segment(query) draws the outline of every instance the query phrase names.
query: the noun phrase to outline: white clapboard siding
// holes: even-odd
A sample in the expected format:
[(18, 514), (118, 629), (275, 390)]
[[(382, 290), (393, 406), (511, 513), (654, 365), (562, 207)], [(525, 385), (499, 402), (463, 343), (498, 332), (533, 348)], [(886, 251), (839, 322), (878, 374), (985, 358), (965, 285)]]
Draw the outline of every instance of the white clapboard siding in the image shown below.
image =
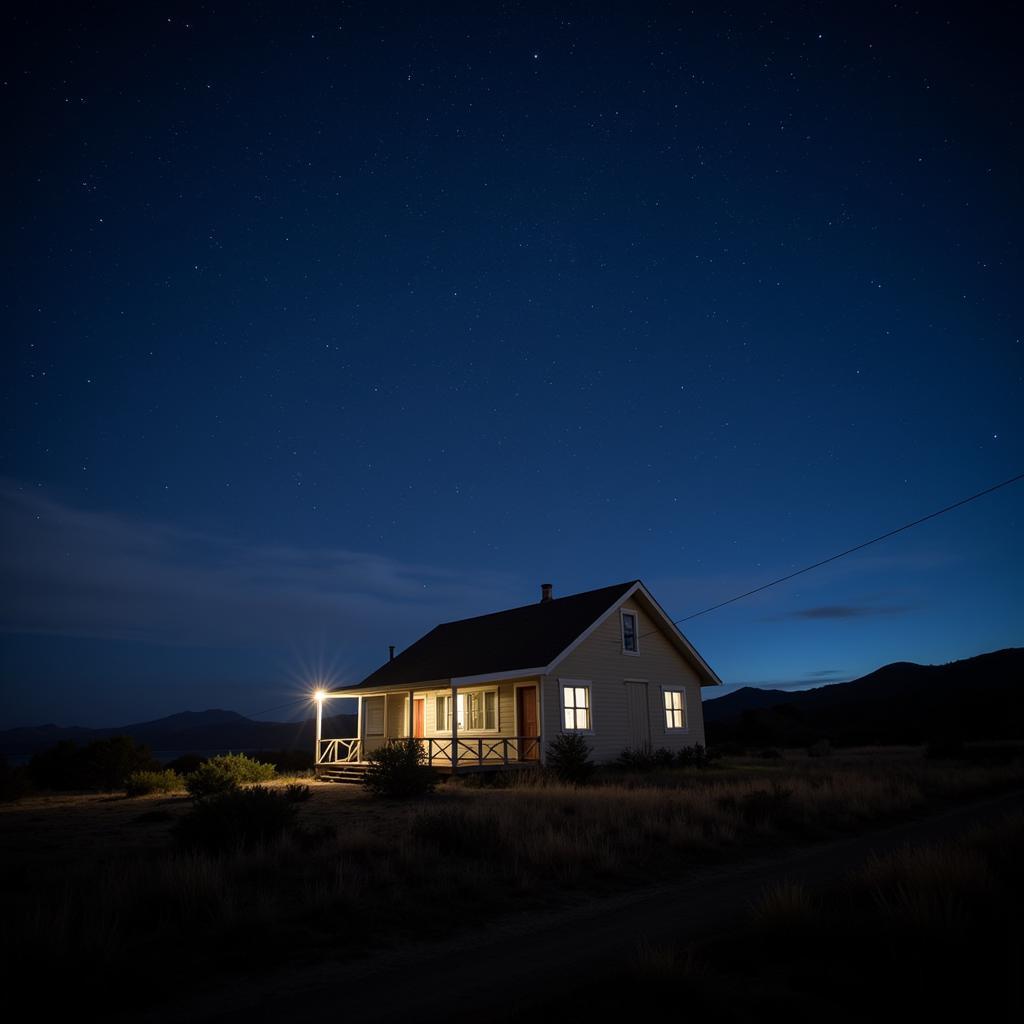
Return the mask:
[[(552, 669), (543, 686), (544, 737), (546, 743), (564, 731), (561, 679), (590, 682), (591, 687), (592, 732), (586, 735), (594, 760), (600, 762), (613, 760), (632, 743), (626, 682), (630, 680), (646, 681), (650, 723), (650, 744), (653, 749), (662, 747), (675, 751), (705, 741), (700, 690), (696, 672), (638, 603), (629, 600), (623, 606), (636, 612), (639, 654), (623, 653), (619, 610), (609, 615), (585, 641)], [(688, 727), (684, 730), (667, 730), (662, 690), (663, 686), (684, 688)]]

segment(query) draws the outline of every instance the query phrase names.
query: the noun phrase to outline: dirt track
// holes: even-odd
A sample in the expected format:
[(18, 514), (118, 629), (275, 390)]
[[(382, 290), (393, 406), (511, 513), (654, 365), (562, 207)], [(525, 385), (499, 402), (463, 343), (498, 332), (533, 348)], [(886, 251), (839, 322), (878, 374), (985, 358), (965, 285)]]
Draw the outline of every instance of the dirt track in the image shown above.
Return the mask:
[[(641, 944), (682, 943), (718, 933), (740, 918), (765, 885), (792, 878), (811, 886), (823, 884), (858, 866), (870, 853), (950, 838), (980, 822), (1024, 809), (1024, 791), (979, 800), (921, 819), (825, 845), (808, 847), (741, 865), (704, 869), (687, 868), (686, 882), (594, 901), (571, 909), (507, 919), (442, 942), (406, 948), (361, 960), (325, 962), (272, 976), (261, 977), (132, 1018), (158, 1024), (203, 1021), (233, 1022), (288, 1019), (331, 1019), (338, 1015), (367, 1024), (413, 1018), (419, 1021), (450, 1019), (453, 1007), (477, 1006), (506, 1011), (497, 992), (537, 991), (571, 971), (595, 972), (624, 963)], [(455, 971), (457, 985), (450, 995), (437, 980)], [(500, 990), (493, 982), (497, 963), (503, 976)]]

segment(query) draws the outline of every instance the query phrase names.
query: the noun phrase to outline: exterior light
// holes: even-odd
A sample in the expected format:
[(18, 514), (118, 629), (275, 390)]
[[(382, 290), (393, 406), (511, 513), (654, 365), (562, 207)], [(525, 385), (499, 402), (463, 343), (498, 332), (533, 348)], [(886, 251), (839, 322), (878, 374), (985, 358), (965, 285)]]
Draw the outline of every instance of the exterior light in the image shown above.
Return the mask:
[(322, 703), (326, 696), (326, 692), (322, 689), (315, 690), (313, 695), (314, 699), (318, 703)]

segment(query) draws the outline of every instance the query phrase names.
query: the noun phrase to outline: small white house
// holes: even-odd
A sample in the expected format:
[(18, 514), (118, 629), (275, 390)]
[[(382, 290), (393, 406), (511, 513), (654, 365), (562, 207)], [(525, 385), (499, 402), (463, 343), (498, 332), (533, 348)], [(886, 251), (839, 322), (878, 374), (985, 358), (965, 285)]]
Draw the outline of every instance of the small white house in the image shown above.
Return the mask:
[[(545, 583), (539, 603), (439, 625), (357, 684), (318, 695), (316, 764), (320, 773), (343, 778), (343, 769), (363, 764), (371, 751), (394, 739), (420, 738), (428, 764), (450, 771), (522, 765), (544, 761), (547, 744), (562, 732), (583, 734), (596, 762), (614, 760), (625, 748), (677, 750), (705, 742), (700, 687), (722, 682), (639, 581), (633, 581), (556, 599)], [(356, 737), (327, 738), (321, 735), (323, 701), (336, 698), (359, 698)]]

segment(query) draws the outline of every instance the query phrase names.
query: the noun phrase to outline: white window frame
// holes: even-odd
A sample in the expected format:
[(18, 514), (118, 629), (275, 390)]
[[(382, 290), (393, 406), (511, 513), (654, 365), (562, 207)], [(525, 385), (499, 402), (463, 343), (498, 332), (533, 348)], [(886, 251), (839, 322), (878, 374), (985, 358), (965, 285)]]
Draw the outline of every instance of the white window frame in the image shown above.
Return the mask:
[[(498, 687), (487, 687), (487, 688), (459, 691), (457, 697), (458, 732), (460, 736), (467, 734), (477, 735), (481, 734), (490, 735), (498, 734), (500, 730), (500, 695)], [(485, 701), (488, 693), (494, 693), (495, 724), (493, 728), (471, 728), (468, 724), (468, 697), (479, 696), (483, 705), (482, 710), (483, 721), (486, 721)], [(451, 693), (438, 693), (434, 695), (435, 705), (435, 734), (447, 736), (451, 734)], [(442, 700), (445, 711), (444, 723), (437, 720), (437, 702)]]
[[(685, 688), (681, 686), (661, 686), (663, 724), (665, 731), (678, 734), (684, 734), (689, 732), (689, 722), (687, 698)], [(680, 710), (683, 724), (679, 726), (669, 725), (669, 713), (675, 714), (677, 709), (670, 709), (666, 703), (666, 694), (680, 694)]]
[[(594, 716), (593, 685), (591, 680), (570, 679), (560, 678), (559, 683), (560, 690), (559, 717), (561, 732), (587, 735), (594, 733)], [(588, 713), (589, 723), (588, 728), (571, 728), (566, 726), (565, 717), (566, 708), (565, 693), (566, 689), (579, 689), (580, 687), (587, 690), (587, 702), (586, 709)], [(574, 718), (578, 710), (574, 694), (573, 701)]]
[[(639, 645), (639, 624), (640, 620), (638, 612), (632, 608), (620, 608), (620, 636), (622, 653), (626, 655), (635, 656), (639, 656), (640, 652)], [(633, 617), (635, 650), (627, 650), (625, 640), (625, 624), (624, 619), (627, 614)]]

